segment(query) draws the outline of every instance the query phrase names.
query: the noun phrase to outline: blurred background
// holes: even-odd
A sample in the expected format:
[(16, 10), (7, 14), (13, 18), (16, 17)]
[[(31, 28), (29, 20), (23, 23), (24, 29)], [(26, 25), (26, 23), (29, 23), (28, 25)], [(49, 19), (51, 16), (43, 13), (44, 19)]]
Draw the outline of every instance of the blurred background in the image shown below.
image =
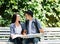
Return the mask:
[(0, 0), (0, 27), (9, 27), (11, 23), (11, 19), (14, 13), (18, 13), (21, 17), (21, 22), (24, 22), (25, 21), (24, 12), (24, 11), (29, 9), (33, 11), (34, 13), (34, 18), (38, 19), (41, 23), (42, 27), (60, 27), (60, 0)]

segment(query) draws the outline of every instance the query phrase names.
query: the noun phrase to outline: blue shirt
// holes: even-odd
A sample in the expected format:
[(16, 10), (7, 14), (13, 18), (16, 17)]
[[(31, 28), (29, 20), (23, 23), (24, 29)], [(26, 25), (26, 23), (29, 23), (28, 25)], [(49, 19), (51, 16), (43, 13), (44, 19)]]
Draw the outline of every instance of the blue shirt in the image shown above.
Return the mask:
[[(24, 25), (25, 28), (23, 28), (27, 30), (27, 34), (33, 34), (37, 33), (37, 30), (35, 24), (34, 25), (35, 19), (32, 19), (32, 21), (28, 21), (27, 23), (27, 27), (26, 27), (26, 23), (24, 24), (25, 26)], [(37, 25), (39, 31), (41, 29), (41, 25), (39, 21), (37, 19)]]

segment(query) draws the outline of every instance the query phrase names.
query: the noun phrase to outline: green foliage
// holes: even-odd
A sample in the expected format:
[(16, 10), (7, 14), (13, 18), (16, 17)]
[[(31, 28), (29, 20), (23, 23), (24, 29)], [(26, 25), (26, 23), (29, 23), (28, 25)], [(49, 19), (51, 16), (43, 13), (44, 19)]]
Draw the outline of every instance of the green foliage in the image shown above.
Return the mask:
[(34, 18), (37, 18), (40, 22), (41, 20), (42, 26), (47, 27), (60, 27), (60, 0), (0, 0), (0, 16), (1, 14), (0, 21), (0, 26), (9, 26), (11, 22), (11, 19), (14, 13), (18, 12), (19, 13), (21, 17), (21, 19), (22, 23), (25, 19), (24, 15), (24, 11), (29, 9), (33, 11), (34, 13)]

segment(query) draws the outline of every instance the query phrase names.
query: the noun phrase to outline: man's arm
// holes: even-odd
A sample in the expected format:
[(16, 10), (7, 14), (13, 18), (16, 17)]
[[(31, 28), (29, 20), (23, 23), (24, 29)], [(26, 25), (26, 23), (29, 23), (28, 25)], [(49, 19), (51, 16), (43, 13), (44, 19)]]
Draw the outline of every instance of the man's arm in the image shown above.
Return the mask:
[(37, 19), (37, 25), (40, 33), (44, 33), (44, 29), (42, 29), (41, 24)]

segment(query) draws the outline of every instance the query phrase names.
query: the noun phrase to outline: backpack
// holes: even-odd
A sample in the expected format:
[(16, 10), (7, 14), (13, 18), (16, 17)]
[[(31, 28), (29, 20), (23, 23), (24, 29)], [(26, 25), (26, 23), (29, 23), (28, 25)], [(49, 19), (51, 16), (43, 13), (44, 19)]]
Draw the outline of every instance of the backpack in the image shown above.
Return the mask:
[[(37, 19), (36, 18), (34, 24), (35, 26), (38, 34), (39, 33), (40, 33), (39, 29), (37, 25)], [(38, 37), (39, 41), (40, 41), (40, 39), (42, 38)]]
[(36, 18), (34, 24), (35, 26), (38, 34), (39, 33), (40, 33), (39, 29), (37, 25), (37, 19)]

